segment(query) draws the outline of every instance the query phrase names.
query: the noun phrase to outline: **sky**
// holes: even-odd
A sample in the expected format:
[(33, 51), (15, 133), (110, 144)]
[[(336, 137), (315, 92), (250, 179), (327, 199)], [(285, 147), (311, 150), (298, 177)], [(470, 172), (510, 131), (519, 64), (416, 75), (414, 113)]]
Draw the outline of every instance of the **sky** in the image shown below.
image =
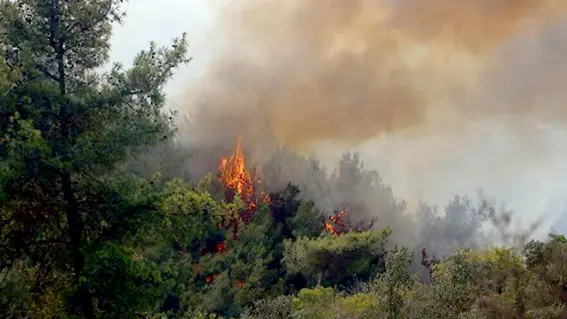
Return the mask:
[(215, 43), (207, 38), (209, 30), (214, 26), (216, 13), (218, 9), (211, 1), (203, 0), (131, 0), (123, 5), (127, 13), (124, 23), (115, 27), (111, 41), (111, 62), (118, 62), (128, 65), (139, 51), (148, 47), (150, 41), (154, 41), (159, 45), (164, 46), (169, 44), (173, 38), (180, 36), (183, 32), (187, 33), (190, 48), (188, 53), (194, 60), (186, 66), (182, 66), (175, 74), (166, 89), (168, 95), (183, 91), (183, 86), (198, 78), (208, 60), (208, 53)]
[[(468, 194), (474, 196), (476, 190), (482, 188), (485, 193), (496, 198), (516, 211), (523, 222), (533, 221), (543, 214), (549, 216), (543, 226), (544, 232), (551, 226), (559, 230), (567, 230), (556, 222), (556, 218), (565, 208), (564, 194), (567, 190), (567, 158), (562, 151), (555, 152), (542, 164), (530, 166), (530, 162), (523, 162), (520, 168), (508, 162), (514, 156), (522, 156), (521, 146), (514, 142), (514, 147), (505, 148), (507, 136), (496, 136), (497, 128), (487, 133), (479, 131), (478, 140), (494, 140), (490, 143), (475, 144), (465, 151), (457, 152), (438, 157), (434, 167), (421, 166), (403, 167), (405, 162), (428, 152), (445, 152), (434, 148), (435, 143), (421, 140), (400, 148), (394, 139), (380, 139), (370, 140), (353, 149), (360, 152), (366, 167), (379, 169), (386, 182), (392, 183), (395, 192), (403, 198), (418, 197), (442, 206), (455, 194)], [(123, 25), (115, 27), (111, 47), (111, 61), (129, 64), (135, 54), (148, 46), (149, 41), (156, 41), (158, 45), (166, 45), (175, 37), (187, 31), (190, 48), (189, 54), (195, 59), (178, 71), (166, 89), (170, 97), (169, 106), (175, 109), (182, 109), (187, 88), (198, 84), (204, 69), (213, 62), (214, 51), (219, 50), (219, 44), (211, 34), (216, 22), (219, 1), (201, 0), (134, 0), (125, 4), (127, 16)], [(336, 146), (322, 143), (317, 149), (324, 163), (332, 166), (340, 154)], [(548, 147), (561, 149), (567, 141), (565, 134), (543, 126), (542, 130), (548, 130)], [(497, 178), (482, 173), (487, 166), (498, 167), (499, 173)], [(423, 184), (418, 187), (412, 185), (417, 179)], [(427, 186), (440, 184), (448, 187)]]

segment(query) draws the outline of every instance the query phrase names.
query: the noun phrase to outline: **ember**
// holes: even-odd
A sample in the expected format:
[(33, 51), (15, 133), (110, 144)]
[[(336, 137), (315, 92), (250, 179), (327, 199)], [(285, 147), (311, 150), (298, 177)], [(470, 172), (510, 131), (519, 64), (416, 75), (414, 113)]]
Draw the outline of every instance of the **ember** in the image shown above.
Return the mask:
[(216, 244), (216, 253), (219, 253), (224, 254), (225, 252), (225, 248), (224, 241), (222, 241)]
[(224, 240), (212, 244), (208, 244), (200, 250), (199, 254), (200, 256), (204, 256), (207, 254), (215, 254), (219, 253), (224, 255), (226, 251)]
[(372, 229), (377, 219), (373, 218), (369, 220), (362, 220), (357, 223), (353, 223), (349, 218), (349, 214), (345, 214), (345, 210), (342, 210), (335, 214), (336, 215), (329, 216), (329, 222), (323, 221), (324, 225), (326, 231), (330, 233), (334, 236), (338, 236), (344, 233), (351, 232), (360, 232), (367, 231)]
[(214, 280), (215, 280), (218, 275), (219, 274), (210, 274), (212, 275), (208, 275), (205, 279), (206, 284), (212, 284)]

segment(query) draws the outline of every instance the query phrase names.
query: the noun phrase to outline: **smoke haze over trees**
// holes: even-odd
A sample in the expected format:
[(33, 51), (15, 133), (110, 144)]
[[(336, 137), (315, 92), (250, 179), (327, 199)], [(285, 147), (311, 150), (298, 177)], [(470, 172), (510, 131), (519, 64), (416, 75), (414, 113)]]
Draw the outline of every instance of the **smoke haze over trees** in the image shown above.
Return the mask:
[[(231, 147), (236, 133), (240, 134), (252, 159), (262, 163), (273, 154), (274, 145), (284, 144), (306, 155), (314, 151), (327, 166), (335, 166), (344, 148), (360, 150), (367, 167), (379, 170), (386, 181), (395, 185), (396, 192), (405, 198), (413, 210), (423, 198), (440, 205), (453, 195), (482, 188), (515, 203), (526, 219), (537, 219), (534, 214), (563, 211), (561, 195), (555, 192), (566, 174), (562, 160), (565, 156), (562, 146), (566, 141), (563, 82), (566, 72), (562, 65), (566, 28), (564, 3), (549, 1), (429, 1), (425, 7), (418, 1), (327, 1), (325, 5), (301, 1), (216, 1), (221, 8), (215, 27), (208, 34), (217, 49), (207, 54), (200, 79), (186, 88), (183, 97), (175, 100), (177, 109), (190, 115), (192, 125), (183, 127), (193, 143)], [(537, 200), (523, 201), (525, 191), (533, 193)], [(534, 180), (546, 186), (533, 187)]]

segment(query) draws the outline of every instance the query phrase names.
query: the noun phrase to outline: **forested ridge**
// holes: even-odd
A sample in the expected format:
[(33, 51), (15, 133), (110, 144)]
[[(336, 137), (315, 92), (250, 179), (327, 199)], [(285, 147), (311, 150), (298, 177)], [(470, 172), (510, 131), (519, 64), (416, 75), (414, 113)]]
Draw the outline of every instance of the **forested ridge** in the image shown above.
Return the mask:
[[(0, 0), (0, 208), (0, 317), (5, 318), (502, 318), (563, 318), (567, 292), (567, 238), (552, 233), (545, 242), (508, 232), (509, 216), (484, 199), (474, 202), (466, 197), (454, 197), (442, 211), (423, 203), (416, 212), (408, 212), (406, 203), (396, 197), (377, 172), (366, 170), (357, 154), (345, 153), (337, 167), (329, 173), (315, 158), (304, 158), (283, 147), (258, 169), (246, 162), (245, 146), (235, 138), (234, 150), (218, 160), (218, 169), (197, 178), (185, 173), (183, 166), (191, 164), (189, 151), (177, 143), (176, 114), (166, 111), (163, 89), (177, 67), (189, 61), (185, 34), (164, 48), (153, 44), (138, 54), (129, 68), (116, 63), (109, 72), (96, 71), (108, 61), (111, 27), (125, 18), (119, 1), (97, 0)], [(504, 239), (505, 246), (492, 246), (496, 234)]]

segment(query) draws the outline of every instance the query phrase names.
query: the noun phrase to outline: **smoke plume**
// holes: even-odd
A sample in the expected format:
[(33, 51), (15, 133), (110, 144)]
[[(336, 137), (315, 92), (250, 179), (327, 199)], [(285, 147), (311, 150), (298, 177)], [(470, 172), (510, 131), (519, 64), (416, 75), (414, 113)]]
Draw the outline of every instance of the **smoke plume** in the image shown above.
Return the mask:
[(564, 152), (556, 148), (561, 138), (551, 139), (551, 131), (564, 128), (567, 118), (567, 91), (562, 88), (567, 79), (567, 1), (551, 0), (332, 0), (313, 1), (296, 0), (232, 0), (225, 3), (210, 37), (218, 46), (198, 83), (187, 91), (183, 110), (191, 114), (191, 125), (187, 127), (193, 145), (210, 145), (228, 150), (234, 146), (235, 136), (240, 135), (248, 155), (256, 162), (266, 162), (280, 144), (300, 151), (315, 152), (323, 159), (321, 145), (329, 145), (333, 148), (360, 148), (363, 159), (372, 161), (395, 190), (416, 207), (422, 198), (448, 200), (447, 189), (456, 193), (467, 192), (462, 182), (485, 188), (488, 182), (493, 189), (505, 189), (520, 176), (541, 191), (550, 191), (533, 183), (536, 170), (551, 178)]
[[(459, 129), (475, 121), (498, 116), (501, 121), (527, 116), (541, 120), (565, 120), (567, 112), (557, 106), (558, 93), (563, 94), (557, 74), (565, 77), (564, 67), (553, 57), (541, 57), (549, 46), (565, 47), (564, 41), (552, 43), (554, 35), (541, 36), (542, 32), (557, 25), (567, 12), (567, 2), (550, 0), (477, 0), (471, 1), (449, 0), (408, 0), (230, 1), (223, 9), (215, 36), (224, 45), (200, 82), (195, 103), (191, 105), (196, 133), (222, 140), (237, 133), (254, 142), (274, 136), (280, 143), (303, 148), (315, 141), (333, 141), (351, 146), (386, 133), (406, 132), (416, 135), (430, 134), (439, 130)], [(527, 48), (522, 42), (530, 42), (530, 52), (522, 52)], [(530, 61), (522, 60), (522, 55), (530, 55)], [(219, 127), (226, 135), (218, 134)]]

